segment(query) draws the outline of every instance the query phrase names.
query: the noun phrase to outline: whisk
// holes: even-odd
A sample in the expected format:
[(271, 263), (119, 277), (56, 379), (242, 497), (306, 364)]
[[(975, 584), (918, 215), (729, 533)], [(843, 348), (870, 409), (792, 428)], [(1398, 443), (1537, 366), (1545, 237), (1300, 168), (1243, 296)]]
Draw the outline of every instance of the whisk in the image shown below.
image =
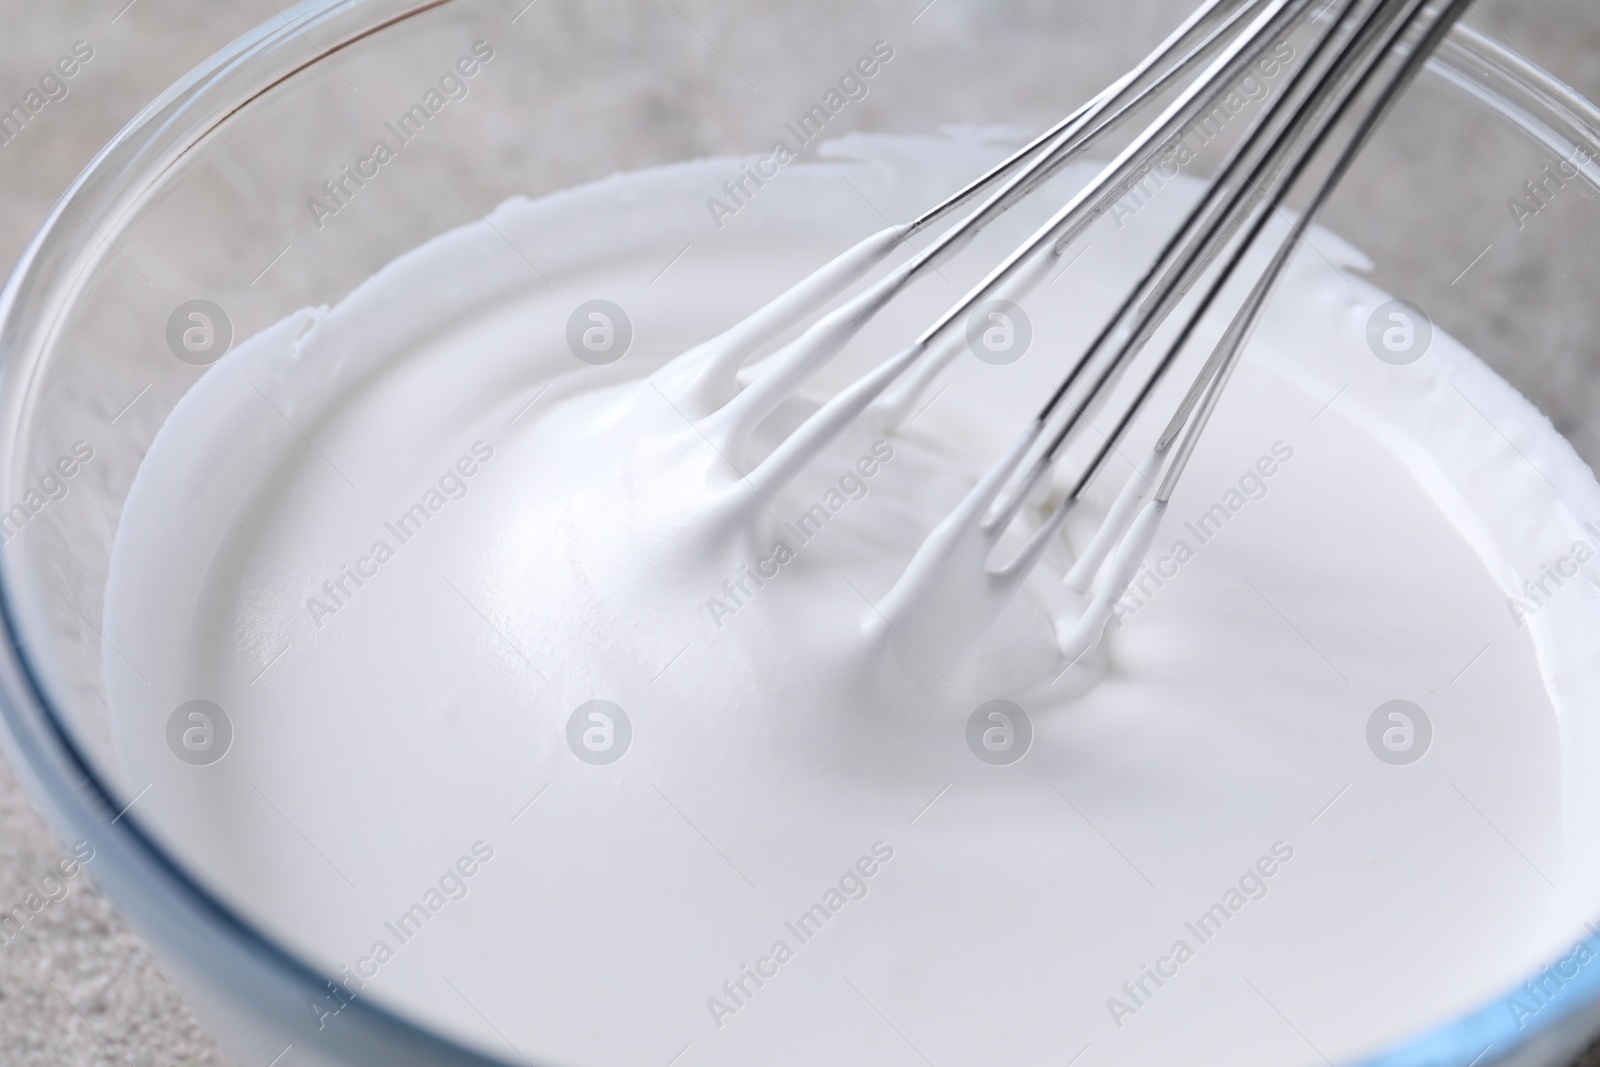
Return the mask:
[[(1304, 233), (1392, 105), (1470, 0), (1207, 0), (1142, 62), (1021, 150), (916, 220), (875, 233), (730, 329), (658, 370), (654, 380), (724, 457), (741, 454), (755, 428), (908, 286), (967, 245), (984, 228), (1164, 92), (1178, 90), (1172, 100), (1096, 177), (913, 342), (833, 396), (755, 465), (731, 492), (758, 506), (789, 482), (820, 450), (864, 415), (894, 427), (958, 350), (964, 319), (987, 300), (1023, 294), (1046, 277), (1071, 244), (1147, 175), (1271, 48), (1295, 33), (1311, 37), (1305, 58), (1237, 143), (1186, 218), (1007, 451), (926, 537), (896, 583), (876, 605), (870, 624), (905, 639), (930, 663), (956, 657), (995, 620), (1032, 571), (1225, 290), (1254, 280), (1148, 454), (1138, 462), (1064, 580), (1081, 601), (1076, 617), (1056, 622), (1060, 653), (1074, 663), (1095, 645), (1153, 541), (1169, 500), (1275, 286)], [(1066, 492), (1010, 559), (996, 566), (990, 558), (1032, 495), (1088, 430), (1157, 331), (1201, 282), (1166, 349), (1145, 362), (1104, 437), (1064, 480)], [(759, 348), (835, 300), (913, 236), (970, 207), (922, 251), (820, 317), (799, 336), (753, 367), (746, 385), (737, 376)], [(1297, 215), (1285, 203), (1303, 182), (1310, 196)]]

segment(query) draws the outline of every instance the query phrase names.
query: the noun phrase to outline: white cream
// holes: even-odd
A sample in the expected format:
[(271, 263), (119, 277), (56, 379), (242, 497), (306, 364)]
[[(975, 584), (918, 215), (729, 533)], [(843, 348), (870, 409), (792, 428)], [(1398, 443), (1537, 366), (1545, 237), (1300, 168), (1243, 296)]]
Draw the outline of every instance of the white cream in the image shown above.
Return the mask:
[[(1174, 185), (1123, 229), (1097, 224), (1083, 259), (1025, 300), (1036, 339), (1021, 362), (1000, 368), (960, 355), (897, 431), (870, 413), (777, 493), (757, 523), (727, 505), (727, 490), (798, 421), (918, 333), (1093, 171), (1074, 168), (881, 314), (738, 452), (721, 456), (647, 375), (734, 323), (875, 228), (925, 207), (1005, 154), (1001, 137), (970, 132), (946, 138), (850, 138), (827, 164), (793, 166), (715, 240), (705, 238), (702, 202), (725, 160), (625, 175), (533, 203), (518, 200), (399, 259), (335, 307), (302, 311), (239, 347), (198, 381), (152, 444), (121, 518), (107, 599), (105, 673), (128, 774), (154, 783), (140, 809), (185, 862), (256, 921), (342, 978), (355, 989), (504, 1055), (506, 1038), (534, 1062), (691, 1064), (920, 1063), (1066, 1061), (1090, 1044), (1095, 1063), (1287, 1061), (1351, 1056), (1473, 1006), (1568, 944), (1600, 892), (1600, 798), (1573, 768), (1597, 757), (1594, 583), (1573, 578), (1519, 629), (1506, 603), (1600, 519), (1600, 488), (1527, 401), (1444, 334), (1419, 364), (1392, 368), (1366, 349), (1366, 319), (1388, 296), (1358, 280), (1362, 257), (1323, 231), (1292, 267), (1157, 534), (1149, 562), (1106, 645), (1066, 671), (1054, 623), (1082, 606), (1062, 581), (1073, 554), (1058, 544), (969, 660), (932, 657), (875, 621), (874, 610), (927, 533), (1006, 447), (1185, 204)], [(172, 709), (198, 697), (224, 708), (236, 732), (229, 754), (208, 768), (180, 764), (166, 746)], [(627, 309), (635, 340), (621, 363), (587, 367), (566, 346), (568, 316), (595, 297)], [(1390, 767), (1366, 748), (1368, 717), (1397, 697), (1425, 708), (1434, 740), (1419, 763)], [(994, 767), (968, 748), (969, 718), (996, 698), (1025, 707), (1035, 736), (1021, 762)], [(592, 766), (568, 745), (568, 718), (592, 699), (620, 705), (633, 735), (621, 760)], [(403, 943), (395, 923), (477, 845), (475, 873)], [(1068, 523), (1067, 542), (1087, 544), (1126, 466)], [(1259, 887), (1216, 934), (1190, 929), (1205, 911)], [(793, 927), (812, 905), (837, 903), (819, 933)], [(828, 522), (804, 540), (793, 525), (819, 504)], [(538, 250), (542, 285), (510, 246)], [(1204, 539), (1188, 527), (1220, 503)]]

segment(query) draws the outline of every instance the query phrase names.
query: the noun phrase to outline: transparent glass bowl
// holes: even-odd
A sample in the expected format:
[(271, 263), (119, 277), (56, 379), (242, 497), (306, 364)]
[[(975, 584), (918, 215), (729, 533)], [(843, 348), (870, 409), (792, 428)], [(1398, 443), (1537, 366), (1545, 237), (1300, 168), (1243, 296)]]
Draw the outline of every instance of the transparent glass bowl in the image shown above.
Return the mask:
[[(303, 306), (336, 302), (394, 257), (517, 194), (536, 196), (623, 171), (688, 159), (764, 152), (783, 125), (829, 87), (815, 73), (845, 68), (878, 39), (897, 47), (895, 67), (829, 128), (914, 132), (963, 123), (1040, 129), (1122, 69), (1107, 52), (1075, 64), (1059, 59), (1085, 28), (1062, 4), (945, 0), (938, 17), (848, 0), (764, 7), (760, 16), (640, 0), (586, 0), (582, 6), (481, 0), (355, 0), (303, 4), (219, 53), (140, 114), (87, 168), (35, 239), (0, 297), (0, 501), (15, 514), (0, 565), (6, 633), (0, 676), (10, 756), (63, 835), (94, 844), (94, 873), (162, 954), (241, 1062), (267, 1062), (291, 1044), (303, 1063), (499, 1063), (367, 1000), (355, 1000), (327, 1027), (308, 1008), (327, 978), (208, 890), (139, 817), (143, 782), (125, 780), (112, 755), (100, 676), (100, 616), (112, 538), (132, 477), (163, 420), (204, 369), (176, 356), (172, 337), (199, 323), (190, 348), (227, 345), (187, 312), (200, 308), (212, 329), (240, 341)], [(1592, 466), (1600, 456), (1600, 375), (1592, 339), (1600, 334), (1599, 111), (1545, 74), (1473, 33), (1459, 28), (1382, 130), (1322, 220), (1374, 259), (1376, 284), (1420, 306), (1540, 407)], [(1368, 1062), (1388, 1064), (1566, 1064), (1600, 1027), (1600, 968), (1571, 979), (1551, 1006), (1519, 1027), (1502, 1000)], [(370, 160), (369, 145), (480, 41), (494, 54), (394, 160)], [(84, 441), (95, 457), (39, 496), (40, 477)]]

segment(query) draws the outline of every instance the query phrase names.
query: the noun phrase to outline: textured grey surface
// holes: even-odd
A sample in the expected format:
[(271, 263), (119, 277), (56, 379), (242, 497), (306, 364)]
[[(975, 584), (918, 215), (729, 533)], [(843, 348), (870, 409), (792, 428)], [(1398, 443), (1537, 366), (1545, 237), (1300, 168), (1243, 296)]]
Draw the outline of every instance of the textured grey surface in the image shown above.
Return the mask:
[[(54, 0), (48, 3), (0, 0), (0, 105), (10, 107), (77, 41), (89, 41), (95, 56), (70, 82), (67, 96), (49, 104), (19, 137), (0, 147), (0, 264), (8, 268), (69, 182), (103, 143), (145, 103), (205, 56), (257, 23), (279, 17), (274, 0)], [(43, 907), (20, 933), (0, 946), (0, 1062), (8, 1065), (215, 1064), (227, 1063), (160, 971), (142, 941), (82, 875), (63, 881), (67, 895)], [(1600, 7), (1591, 0), (1552, 0), (1534, 5), (1512, 0), (1483, 0), (1471, 18), (1479, 27), (1524, 52), (1591, 97), (1600, 99)], [(1179, 16), (1191, 0), (1066, 0), (1079, 25), (1063, 63), (1082, 64), (1114, 75)], [(23, 905), (32, 891), (61, 892), (44, 878), (69, 849), (55, 841), (23, 796), (10, 770), (0, 766), (0, 911)], [(760, 8), (775, 0), (744, 1), (748, 32), (760, 34)], [(1030, 71), (995, 72), (1001, 78), (1034, 77)]]

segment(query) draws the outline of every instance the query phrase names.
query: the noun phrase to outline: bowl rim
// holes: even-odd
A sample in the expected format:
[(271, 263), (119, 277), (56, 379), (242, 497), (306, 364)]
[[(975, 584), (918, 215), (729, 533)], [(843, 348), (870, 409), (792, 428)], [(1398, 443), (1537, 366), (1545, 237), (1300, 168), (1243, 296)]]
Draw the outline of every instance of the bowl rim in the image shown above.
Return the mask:
[[(56, 709), (30, 661), (14, 598), (16, 561), (0, 554), (0, 743), (32, 799), (62, 838), (87, 840), (96, 852), (95, 878), (146, 938), (170, 959), (191, 968), (228, 1001), (269, 1025), (277, 1039), (313, 1046), (338, 1062), (505, 1067), (532, 1062), (507, 1041), (518, 1060), (496, 1058), (468, 1047), (369, 999), (350, 998), (330, 1028), (307, 1007), (331, 985), (326, 976), (213, 895), (165, 851), (131, 808), (138, 797), (124, 803)], [(15, 442), (26, 434), (26, 406), (63, 320), (98, 265), (116, 249), (113, 243), (184, 158), (249, 104), (330, 55), (453, 0), (304, 0), (214, 53), (143, 109), (99, 151), (57, 202), (0, 289), (0, 428), (0, 455), (16, 456)], [(1349, 1067), (1467, 1067), (1554, 1062), (1545, 1057), (1576, 1054), (1600, 1029), (1600, 967), (1564, 979), (1557, 997), (1528, 1024), (1507, 1007), (1524, 986), (1515, 986), (1455, 1019), (1407, 1037)], [(1446, 85), (1488, 107), (1549, 150), (1566, 157), (1575, 146), (1600, 147), (1600, 108), (1538, 66), (1467, 26), (1457, 24), (1426, 67)], [(1600, 190), (1600, 165), (1592, 158), (1581, 168), (1590, 183)], [(1600, 928), (1591, 925), (1587, 943), (1600, 954)], [(16, 472), (0, 466), (0, 488), (7, 487)]]

